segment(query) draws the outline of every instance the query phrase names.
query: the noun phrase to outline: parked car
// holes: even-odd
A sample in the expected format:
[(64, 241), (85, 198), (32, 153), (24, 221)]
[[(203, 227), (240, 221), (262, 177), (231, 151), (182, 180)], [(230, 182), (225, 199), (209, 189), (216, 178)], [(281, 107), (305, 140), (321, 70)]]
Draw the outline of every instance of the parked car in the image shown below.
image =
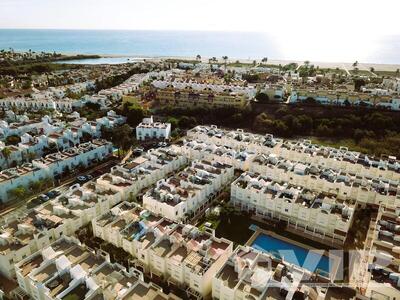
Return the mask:
[(88, 180), (92, 180), (93, 178), (94, 177), (90, 174), (88, 175), (86, 175), (86, 179)]
[(75, 179), (77, 179), (77, 181), (83, 183), (81, 182), (86, 182), (87, 180), (86, 176), (79, 176)]
[(41, 195), (37, 198), (39, 201), (43, 203), (44, 202), (48, 201), (50, 199), (49, 196), (45, 195), (47, 194), (43, 194)]
[(58, 190), (55, 190), (51, 191), (45, 194), (47, 196), (51, 199), (55, 198), (61, 194)]
[(139, 156), (143, 153), (144, 149), (142, 148), (136, 148), (133, 150), (133, 154), (136, 156)]

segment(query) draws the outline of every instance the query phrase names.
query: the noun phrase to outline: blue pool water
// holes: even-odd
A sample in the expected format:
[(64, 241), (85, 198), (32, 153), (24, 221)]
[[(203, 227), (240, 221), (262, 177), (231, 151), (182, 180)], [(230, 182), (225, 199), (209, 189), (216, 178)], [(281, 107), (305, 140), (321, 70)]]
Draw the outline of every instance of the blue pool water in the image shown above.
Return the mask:
[(298, 246), (273, 237), (265, 234), (260, 234), (255, 240), (252, 245), (252, 247), (258, 250), (270, 253), (271, 254), (276, 257), (283, 257), (285, 261), (297, 265), (306, 269), (313, 272), (318, 269), (323, 271), (323, 273), (329, 273), (330, 259), (326, 256), (321, 256), (318, 254), (313, 252), (309, 252), (308, 250)]

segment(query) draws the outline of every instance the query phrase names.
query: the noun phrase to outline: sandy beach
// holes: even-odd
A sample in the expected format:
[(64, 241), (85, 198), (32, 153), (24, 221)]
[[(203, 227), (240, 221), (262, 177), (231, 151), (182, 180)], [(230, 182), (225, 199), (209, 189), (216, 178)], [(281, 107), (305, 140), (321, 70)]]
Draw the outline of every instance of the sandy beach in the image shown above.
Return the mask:
[[(145, 59), (151, 61), (158, 61), (168, 59), (197, 60), (195, 56), (191, 57), (185, 56), (152, 56), (129, 54), (124, 55), (116, 54), (95, 54), (97, 53), (90, 54), (86, 53), (83, 55), (97, 55), (103, 58), (124, 58)], [(400, 69), (400, 64), (386, 64), (370, 63), (366, 63), (359, 61), (357, 67), (360, 70), (365, 70), (369, 71), (372, 67), (377, 71), (390, 71), (394, 72), (398, 69)], [(310, 64), (315, 66), (319, 66), (319, 68), (332, 68), (330, 69), (338, 68), (348, 70), (354, 69), (353, 62), (327, 62), (315, 61), (309, 60)], [(285, 65), (292, 63), (296, 63), (300, 65), (304, 64), (304, 61), (296, 60), (290, 60), (268, 59), (267, 64), (280, 65), (278, 64)], [(241, 63), (248, 63), (250, 64), (254, 61), (250, 59), (229, 58), (227, 63), (233, 63), (237, 61)], [(211, 57), (202, 57), (201, 62), (207, 63)], [(70, 56), (73, 55), (79, 55), (83, 53), (61, 53), (61, 54)], [(223, 63), (222, 58), (216, 57), (219, 63)]]

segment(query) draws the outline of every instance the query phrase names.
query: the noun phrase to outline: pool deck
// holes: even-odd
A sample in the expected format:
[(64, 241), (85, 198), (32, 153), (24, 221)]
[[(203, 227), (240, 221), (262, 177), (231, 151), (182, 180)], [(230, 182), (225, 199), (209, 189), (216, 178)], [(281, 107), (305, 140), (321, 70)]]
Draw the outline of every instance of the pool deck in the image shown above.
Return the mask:
[[(280, 235), (268, 230), (262, 229), (258, 227), (251, 228), (255, 231), (248, 241), (246, 243), (247, 246), (251, 246), (259, 235), (267, 235), (280, 240), (287, 243), (292, 244), (305, 249), (309, 251), (314, 252), (317, 254), (320, 254), (321, 249), (317, 249), (307, 245)], [(336, 277), (336, 273), (337, 275), (341, 262), (341, 257), (334, 255), (328, 251), (323, 250), (323, 255), (328, 257), (331, 263), (330, 272), (330, 280), (333, 281)]]

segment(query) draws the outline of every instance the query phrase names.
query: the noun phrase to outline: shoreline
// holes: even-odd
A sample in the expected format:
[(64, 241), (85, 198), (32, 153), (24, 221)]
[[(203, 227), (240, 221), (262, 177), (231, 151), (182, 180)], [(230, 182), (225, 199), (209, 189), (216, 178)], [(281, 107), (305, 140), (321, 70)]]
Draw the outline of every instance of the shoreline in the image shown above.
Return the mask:
[[(169, 59), (196, 60), (195, 56), (192, 57), (188, 56), (159, 56), (127, 54), (105, 54), (89, 53), (85, 54), (79, 53), (63, 53), (62, 51), (61, 55), (96, 55), (101, 57), (99, 58), (130, 58), (152, 60), (156, 61)], [(398, 69), (400, 69), (400, 64), (385, 64), (377, 63), (359, 62), (357, 66), (358, 69), (364, 71), (369, 71), (371, 67), (375, 69), (375, 71), (383, 71), (394, 72)], [(314, 61), (310, 60), (310, 65), (318, 66), (320, 68), (328, 68), (333, 69), (337, 68), (351, 71), (353, 68), (353, 63), (345, 62), (326, 62)], [(304, 61), (296, 60), (268, 59), (266, 64), (277, 65), (281, 64), (283, 66), (292, 63), (296, 63), (300, 65), (304, 64)], [(248, 64), (252, 64), (253, 60), (254, 59), (234, 58), (228, 59), (228, 63), (233, 63), (237, 61), (241, 63)], [(203, 57), (202, 55), (201, 62), (208, 63), (208, 60), (212, 57)], [(221, 58), (217, 57), (218, 63), (223, 63)], [(257, 60), (259, 63), (260, 59)]]

